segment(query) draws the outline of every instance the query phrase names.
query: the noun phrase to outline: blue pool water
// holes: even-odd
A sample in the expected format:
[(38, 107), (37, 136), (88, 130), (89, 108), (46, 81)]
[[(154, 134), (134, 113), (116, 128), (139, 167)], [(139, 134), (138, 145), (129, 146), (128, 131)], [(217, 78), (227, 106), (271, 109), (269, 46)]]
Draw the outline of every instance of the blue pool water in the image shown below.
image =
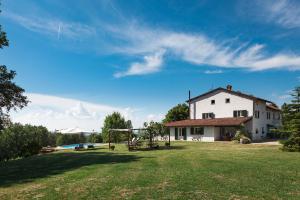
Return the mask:
[[(65, 145), (61, 146), (62, 148), (67, 149), (75, 149), (75, 147), (77, 147), (81, 144), (72, 144), (70, 145)], [(92, 143), (86, 143), (82, 145), (84, 145), (85, 148), (88, 144), (89, 145)]]

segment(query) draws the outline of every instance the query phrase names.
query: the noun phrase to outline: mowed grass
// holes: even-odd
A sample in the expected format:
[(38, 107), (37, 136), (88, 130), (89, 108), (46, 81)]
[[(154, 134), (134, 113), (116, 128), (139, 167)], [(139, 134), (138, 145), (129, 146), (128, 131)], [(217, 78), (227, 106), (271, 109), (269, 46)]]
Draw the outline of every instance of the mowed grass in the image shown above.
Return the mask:
[(114, 152), (104, 149), (78, 152), (72, 151), (64, 151), (22, 159), (0, 164), (0, 199), (300, 199), (300, 153), (290, 153), (280, 151), (278, 146), (249, 145), (240, 145), (229, 143), (218, 143), (177, 142), (172, 144), (173, 148), (166, 150), (140, 151), (128, 152), (124, 145), (117, 145)]

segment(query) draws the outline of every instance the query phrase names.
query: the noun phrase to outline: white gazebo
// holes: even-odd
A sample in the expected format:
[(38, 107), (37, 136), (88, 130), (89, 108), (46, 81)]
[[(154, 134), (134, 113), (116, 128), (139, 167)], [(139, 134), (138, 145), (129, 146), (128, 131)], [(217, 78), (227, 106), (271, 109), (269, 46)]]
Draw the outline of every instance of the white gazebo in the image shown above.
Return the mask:
[(77, 127), (73, 128), (69, 128), (60, 130), (57, 132), (64, 134), (88, 134), (92, 133), (90, 131), (86, 131)]

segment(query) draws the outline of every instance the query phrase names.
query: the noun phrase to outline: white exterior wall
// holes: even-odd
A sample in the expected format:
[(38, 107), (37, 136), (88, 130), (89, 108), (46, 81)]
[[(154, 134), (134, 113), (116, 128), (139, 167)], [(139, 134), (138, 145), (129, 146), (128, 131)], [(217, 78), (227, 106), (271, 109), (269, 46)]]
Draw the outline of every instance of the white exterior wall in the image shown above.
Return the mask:
[[(191, 135), (191, 129), (190, 127), (186, 127), (187, 139), (186, 141), (193, 141), (194, 138), (199, 138), (199, 141), (209, 142), (213, 142), (218, 139), (220, 135), (220, 131), (219, 127), (215, 127), (211, 126), (212, 127), (204, 127), (204, 135)], [(173, 141), (175, 140), (175, 127), (170, 127), (170, 140)]]
[[(191, 119), (202, 119), (202, 113), (208, 113), (212, 112), (215, 114), (215, 118), (233, 117), (233, 111), (236, 110), (247, 110), (248, 112), (248, 116), (252, 116), (253, 114), (253, 100), (251, 100), (235, 95), (230, 94), (225, 92), (220, 92), (213, 95), (200, 99), (193, 101), (190, 106), (191, 106), (190, 113)], [(226, 98), (230, 98), (230, 103), (225, 102)], [(213, 105), (211, 104), (211, 100), (215, 100), (215, 104)]]
[[(260, 140), (266, 137), (267, 133), (267, 117), (266, 106), (265, 102), (262, 102), (258, 101), (254, 103), (254, 111), (259, 111), (259, 118), (255, 118), (255, 116), (253, 116), (252, 123), (252, 139), (255, 140)], [(262, 133), (262, 128), (264, 128), (264, 133)], [(257, 132), (258, 129), (258, 134)]]
[[(282, 125), (281, 120), (281, 116), (280, 112), (275, 110), (269, 109), (267, 107), (266, 111), (269, 112), (270, 112), (270, 119), (267, 119), (267, 123), (276, 127), (280, 126)], [(273, 117), (274, 115), (275, 117), (275, 118)]]
[(173, 141), (175, 140), (175, 127), (170, 127), (170, 140)]

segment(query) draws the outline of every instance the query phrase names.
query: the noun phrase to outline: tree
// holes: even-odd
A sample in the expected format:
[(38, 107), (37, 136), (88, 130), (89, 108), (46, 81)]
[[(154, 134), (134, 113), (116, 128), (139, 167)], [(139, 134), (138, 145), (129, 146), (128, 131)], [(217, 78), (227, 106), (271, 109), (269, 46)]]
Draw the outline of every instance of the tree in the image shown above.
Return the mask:
[(3, 130), (0, 136), (0, 161), (12, 159), (22, 157), (27, 157), (36, 154), (38, 154), (42, 147), (47, 146), (51, 143), (50, 134), (46, 128), (41, 126), (22, 125), (18, 123), (16, 123)]
[[(2, 50), (3, 46), (8, 46), (9, 45), (9, 41), (7, 40), (6, 33), (2, 30), (2, 26), (0, 24), (0, 47)], [(1, 6), (1, 1), (0, 4)], [(1, 14), (1, 9), (0, 12)]]
[[(22, 108), (28, 104), (28, 102), (27, 97), (23, 95), (24, 91), (21, 87), (17, 86), (13, 81), (16, 75), (16, 71), (8, 70), (6, 66), (4, 65), (0, 65), (0, 130), (2, 130), (8, 123), (9, 125), (9, 117), (8, 112), (12, 109), (16, 110), (18, 108)], [(6, 37), (6, 33), (2, 30), (2, 26), (0, 24), (0, 46), (1, 50), (4, 46), (9, 46), (9, 43)]]
[(93, 143), (102, 143), (103, 141), (102, 135), (101, 134), (93, 133), (91, 134), (90, 134), (88, 138), (88, 142)]
[[(125, 120), (121, 115), (119, 112), (115, 112), (110, 115), (106, 116), (105, 120), (104, 121), (104, 125), (102, 129), (102, 134), (104, 143), (109, 141), (109, 129), (128, 129), (132, 128), (131, 122), (130, 120), (126, 121)], [(124, 133), (120, 132), (113, 132), (112, 130), (111, 135), (111, 141), (118, 142), (127, 140), (127, 134), (125, 131)]]
[(283, 126), (284, 130), (292, 132), (291, 133), (291, 135), (287, 141), (283, 142), (284, 146), (283, 145), (283, 150), (288, 151), (299, 151), (300, 153), (300, 85), (293, 90), (293, 91), (291, 95), (292, 99), (290, 104), (286, 104), (284, 108), (283, 122)]
[(178, 105), (170, 109), (166, 115), (164, 120), (162, 121), (165, 123), (175, 121), (184, 120), (189, 118), (189, 108), (187, 104), (178, 104)]

